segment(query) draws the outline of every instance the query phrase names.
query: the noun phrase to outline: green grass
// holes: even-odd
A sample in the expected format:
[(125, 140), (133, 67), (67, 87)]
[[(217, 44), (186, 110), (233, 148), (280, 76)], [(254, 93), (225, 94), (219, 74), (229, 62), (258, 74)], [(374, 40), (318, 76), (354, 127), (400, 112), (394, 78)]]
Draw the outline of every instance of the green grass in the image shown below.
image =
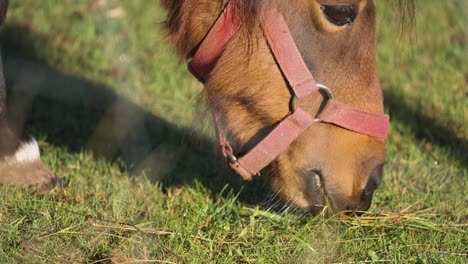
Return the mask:
[(46, 196), (14, 187), (0, 187), (0, 263), (39, 263), (201, 263), (327, 263), (336, 262), (441, 263), (465, 263), (467, 259), (467, 204), (466, 185), (467, 163), (467, 102), (466, 23), (460, 1), (419, 1), (415, 29), (411, 39), (400, 36), (397, 12), (383, 1), (379, 2), (378, 63), (388, 111), (392, 116), (391, 135), (388, 141), (388, 160), (384, 183), (376, 194), (371, 211), (361, 218), (281, 216), (263, 211), (257, 206), (265, 198), (262, 178), (245, 184), (224, 169), (213, 153), (209, 125), (200, 125), (199, 116), (204, 114), (194, 103), (202, 87), (185, 71), (185, 65), (178, 60), (160, 29), (163, 12), (153, 1), (133, 0), (109, 1), (46, 1), (24, 0), (10, 2), (8, 24), (3, 43), (6, 75), (13, 112), (39, 140), (46, 162), (69, 185), (65, 192), (56, 190)]

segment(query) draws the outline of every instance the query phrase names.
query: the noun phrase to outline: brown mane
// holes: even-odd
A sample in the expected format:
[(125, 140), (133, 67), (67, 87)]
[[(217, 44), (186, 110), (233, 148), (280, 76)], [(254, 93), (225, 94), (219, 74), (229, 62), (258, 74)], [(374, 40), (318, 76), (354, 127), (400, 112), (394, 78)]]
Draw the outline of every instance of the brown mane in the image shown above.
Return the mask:
[[(200, 42), (206, 34), (208, 30), (218, 16), (228, 0), (199, 0), (195, 1), (179, 0), (161, 0), (162, 4), (168, 11), (167, 18), (165, 22), (165, 27), (179, 54), (186, 58), (192, 54), (194, 48), (191, 40), (197, 39), (196, 43)], [(230, 0), (236, 9), (239, 16), (242, 20), (243, 32), (249, 35), (258, 24), (258, 20), (266, 6), (271, 0), (267, 1), (261, 0)], [(411, 26), (414, 22), (415, 0), (398, 0), (397, 5), (400, 15), (401, 27), (402, 33), (407, 28)], [(186, 29), (188, 21), (188, 17), (193, 14), (191, 10), (196, 10), (200, 14), (204, 14), (199, 23), (201, 23), (200, 28), (207, 29), (203, 32), (191, 32)], [(250, 37), (246, 39), (252, 40)]]
[[(226, 0), (208, 0), (190, 1), (193, 3), (188, 3), (184, 0), (162, 0), (163, 6), (168, 10), (167, 19), (165, 22), (165, 26), (178, 52), (184, 57), (190, 56), (194, 47), (191, 44), (193, 39), (200, 39), (197, 43), (204, 37), (209, 29), (221, 12), (227, 2)], [(250, 32), (255, 26), (258, 20), (259, 14), (268, 1), (256, 0), (251, 1), (241, 0), (230, 0), (242, 20), (244, 32)], [(195, 13), (189, 10), (196, 10), (198, 17), (199, 15), (198, 27), (205, 29), (205, 31), (191, 32), (187, 31), (186, 28), (190, 22), (188, 21), (190, 16)]]

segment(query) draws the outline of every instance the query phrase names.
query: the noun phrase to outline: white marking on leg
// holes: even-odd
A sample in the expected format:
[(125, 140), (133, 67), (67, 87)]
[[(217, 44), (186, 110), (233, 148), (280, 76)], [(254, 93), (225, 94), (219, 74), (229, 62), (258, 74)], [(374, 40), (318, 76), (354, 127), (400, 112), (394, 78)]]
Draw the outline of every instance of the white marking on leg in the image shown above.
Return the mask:
[(35, 139), (31, 137), (30, 137), (28, 141), (22, 141), (17, 151), (11, 156), (5, 158), (6, 163), (23, 163), (35, 161), (40, 160), (40, 152), (39, 147)]

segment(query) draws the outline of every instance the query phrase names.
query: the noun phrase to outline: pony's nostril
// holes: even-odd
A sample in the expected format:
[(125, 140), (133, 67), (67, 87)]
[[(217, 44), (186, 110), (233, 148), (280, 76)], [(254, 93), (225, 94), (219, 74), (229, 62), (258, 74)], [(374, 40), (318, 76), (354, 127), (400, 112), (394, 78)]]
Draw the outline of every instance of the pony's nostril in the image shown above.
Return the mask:
[(366, 211), (370, 208), (373, 196), (374, 190), (369, 190), (365, 189), (362, 194), (358, 210), (362, 211)]
[(310, 205), (307, 211), (313, 215), (317, 215), (324, 210), (326, 202), (326, 196), (324, 191), (324, 187), (322, 181), (322, 177), (320, 171), (316, 170), (311, 170), (306, 173), (305, 183), (306, 181), (306, 187), (308, 198)]
[(382, 181), (383, 168), (383, 164), (378, 166), (377, 166), (373, 171), (370, 176), (367, 184), (361, 196), (361, 200), (359, 206), (359, 210), (365, 211), (369, 209), (371, 205), (372, 200), (374, 191), (378, 188)]
[(319, 193), (323, 192), (323, 187), (320, 172), (315, 170), (313, 170), (309, 172), (308, 179), (308, 186), (309, 192), (315, 193)]
[(370, 182), (371, 183), (375, 186), (374, 190), (375, 189), (382, 183), (383, 174), (383, 170), (384, 164), (380, 164), (382, 165), (377, 166), (372, 172), (370, 176), (368, 186)]

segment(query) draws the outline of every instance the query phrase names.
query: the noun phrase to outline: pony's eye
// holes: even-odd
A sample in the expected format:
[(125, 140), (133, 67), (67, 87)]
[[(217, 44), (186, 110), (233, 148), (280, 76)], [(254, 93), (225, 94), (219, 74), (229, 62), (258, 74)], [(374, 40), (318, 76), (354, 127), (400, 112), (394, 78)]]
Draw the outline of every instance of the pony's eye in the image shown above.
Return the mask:
[(358, 6), (354, 5), (340, 4), (342, 5), (321, 5), (321, 9), (328, 21), (338, 26), (341, 26), (352, 23), (355, 19), (357, 15), (358, 11), (357, 7)]

